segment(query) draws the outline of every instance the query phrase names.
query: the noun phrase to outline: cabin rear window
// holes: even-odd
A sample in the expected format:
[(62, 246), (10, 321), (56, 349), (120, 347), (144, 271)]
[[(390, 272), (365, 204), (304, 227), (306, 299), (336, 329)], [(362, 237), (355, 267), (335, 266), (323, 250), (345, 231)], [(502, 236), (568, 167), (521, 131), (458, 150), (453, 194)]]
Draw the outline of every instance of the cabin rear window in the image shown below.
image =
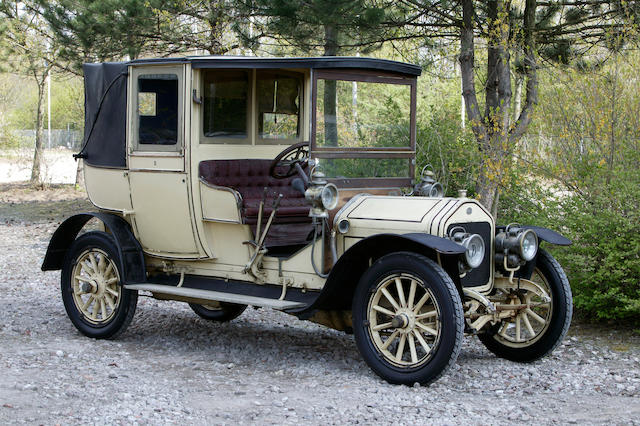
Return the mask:
[(138, 103), (137, 107), (138, 125), (138, 143), (149, 145), (177, 145), (178, 137), (178, 76), (174, 74), (147, 74), (138, 76)]

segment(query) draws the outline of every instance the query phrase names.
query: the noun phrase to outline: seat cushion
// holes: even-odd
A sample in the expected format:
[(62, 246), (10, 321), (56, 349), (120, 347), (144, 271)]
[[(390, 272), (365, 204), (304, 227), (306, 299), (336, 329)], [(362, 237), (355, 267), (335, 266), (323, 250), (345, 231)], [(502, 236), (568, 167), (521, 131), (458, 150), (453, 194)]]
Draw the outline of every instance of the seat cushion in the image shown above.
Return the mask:
[[(263, 200), (265, 186), (267, 191), (262, 219), (262, 224), (266, 223), (272, 211), (273, 202), (279, 193), (283, 195), (279, 208), (274, 219), (274, 224), (293, 224), (312, 223), (309, 215), (310, 205), (303, 195), (291, 186), (291, 182), (299, 176), (295, 175), (284, 179), (275, 179), (269, 175), (269, 170), (272, 160), (256, 159), (247, 160), (207, 160), (199, 163), (199, 177), (207, 183), (212, 185), (232, 188), (240, 193), (242, 200), (241, 212), (244, 224), (256, 225), (260, 202)], [(268, 243), (278, 241), (278, 245), (288, 242), (286, 235), (276, 235), (276, 233), (286, 234), (286, 227), (275, 227), (269, 232)], [(305, 232), (301, 230), (288, 239), (298, 239), (289, 243), (291, 244), (300, 243), (299, 236)], [(288, 168), (282, 167), (280, 171), (285, 173)]]

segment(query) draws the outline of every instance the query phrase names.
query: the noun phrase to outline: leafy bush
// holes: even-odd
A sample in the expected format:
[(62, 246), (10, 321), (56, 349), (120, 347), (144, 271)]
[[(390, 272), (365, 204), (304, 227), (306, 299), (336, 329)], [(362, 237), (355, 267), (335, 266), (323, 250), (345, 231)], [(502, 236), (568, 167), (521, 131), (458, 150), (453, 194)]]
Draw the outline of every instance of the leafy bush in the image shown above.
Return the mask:
[(573, 246), (568, 250), (558, 251), (558, 255), (569, 275), (575, 292), (574, 301), (576, 308), (599, 319), (640, 319), (640, 190), (638, 185), (629, 185), (619, 181), (619, 188), (614, 188), (612, 193), (593, 196), (586, 202), (578, 196), (571, 197), (562, 203), (566, 232), (573, 242)]
[(514, 176), (501, 201), (500, 222), (512, 221), (547, 226), (562, 233), (573, 241), (573, 245), (566, 248), (551, 248), (567, 273), (573, 290), (575, 307), (584, 317), (595, 320), (611, 320), (640, 321), (640, 125), (640, 84), (634, 76), (636, 59), (622, 56), (596, 72), (586, 75), (566, 70), (548, 75), (538, 113), (537, 130), (540, 136), (526, 140)]
[(442, 183), (447, 195), (455, 196), (458, 189), (466, 189), (470, 197), (474, 195), (475, 185), (480, 155), (476, 141), (470, 129), (461, 127), (459, 84), (458, 79), (443, 80), (436, 77), (426, 76), (419, 78), (417, 114), (417, 145), (416, 172), (419, 176), (422, 167), (428, 164), (432, 166), (438, 180)]

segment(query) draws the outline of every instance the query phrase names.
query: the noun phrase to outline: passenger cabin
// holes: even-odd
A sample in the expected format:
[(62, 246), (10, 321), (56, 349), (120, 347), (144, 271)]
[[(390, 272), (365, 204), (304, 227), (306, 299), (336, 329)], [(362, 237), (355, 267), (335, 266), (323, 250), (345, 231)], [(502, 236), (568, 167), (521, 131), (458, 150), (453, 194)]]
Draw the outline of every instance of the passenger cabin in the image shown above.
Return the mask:
[[(409, 64), (369, 58), (262, 58), (211, 56), (130, 61), (125, 63), (85, 64), (86, 143), (82, 151), (87, 191), (91, 202), (101, 210), (117, 212), (129, 222), (151, 265), (161, 265), (160, 260), (201, 260), (215, 263), (216, 274), (237, 275), (238, 268), (248, 261), (257, 226), (265, 227), (276, 195), (283, 196), (267, 238), (266, 268), (271, 256), (293, 260), (296, 254), (309, 248), (312, 231), (309, 202), (292, 184), (297, 175), (277, 179), (271, 169), (275, 156), (293, 145), (302, 144), (326, 177), (340, 189), (340, 200), (330, 219), (345, 202), (359, 193), (399, 195), (402, 189), (412, 185), (415, 160), (416, 80), (421, 68)], [(259, 204), (264, 201), (264, 212), (258, 225)], [(309, 164), (303, 172), (311, 173)]]

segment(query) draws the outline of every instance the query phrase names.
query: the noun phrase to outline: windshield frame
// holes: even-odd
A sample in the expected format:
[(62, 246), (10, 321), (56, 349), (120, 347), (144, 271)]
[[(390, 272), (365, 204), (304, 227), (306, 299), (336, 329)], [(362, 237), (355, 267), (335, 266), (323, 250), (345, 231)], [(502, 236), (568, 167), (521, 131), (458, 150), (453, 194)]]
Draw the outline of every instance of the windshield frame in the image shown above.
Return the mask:
[[(408, 177), (377, 177), (355, 178), (336, 178), (328, 180), (341, 187), (359, 188), (364, 187), (407, 187), (413, 185), (415, 170), (416, 140), (416, 123), (417, 77), (376, 71), (362, 70), (358, 71), (348, 70), (312, 70), (312, 105), (310, 137), (311, 143), (311, 157), (321, 159), (341, 159), (351, 158), (374, 159), (407, 159), (409, 170)], [(405, 147), (360, 147), (320, 146), (316, 145), (318, 83), (319, 79), (328, 80), (406, 85), (410, 87), (410, 112), (409, 123), (410, 145)]]

